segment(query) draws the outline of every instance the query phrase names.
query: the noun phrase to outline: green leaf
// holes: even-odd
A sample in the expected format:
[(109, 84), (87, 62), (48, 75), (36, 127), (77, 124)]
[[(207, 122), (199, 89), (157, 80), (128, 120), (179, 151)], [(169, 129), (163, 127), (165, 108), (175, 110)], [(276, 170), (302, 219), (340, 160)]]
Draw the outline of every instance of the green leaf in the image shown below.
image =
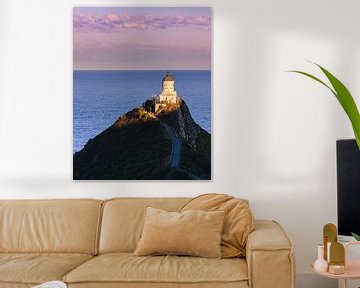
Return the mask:
[(287, 72), (291, 72), (301, 74), (306, 76), (320, 83), (326, 87), (334, 94), (337, 99), (338, 97), (338, 96), (334, 90), (321, 80), (318, 78), (308, 73), (296, 70), (291, 70)]
[(333, 87), (333, 89), (328, 85), (324, 82), (318, 78), (308, 73), (300, 71), (288, 71), (304, 75), (320, 83), (329, 89), (334, 95), (337, 99), (347, 115), (351, 123), (354, 133), (359, 150), (360, 150), (360, 115), (358, 109), (354, 100), (351, 94), (344, 84), (328, 71), (325, 68), (315, 63), (314, 64), (318, 66), (325, 75), (330, 82)]
[(356, 234), (352, 232), (351, 231), (352, 236), (358, 241), (360, 241), (360, 235)]
[[(337, 93), (339, 101), (343, 108), (347, 114), (351, 122), (353, 127), (354, 133), (356, 137), (358, 145), (360, 140), (358, 136), (360, 136), (360, 115), (358, 109), (354, 100), (351, 94), (344, 84), (340, 81), (328, 71), (324, 68), (316, 64), (323, 72), (329, 80), (332, 85)], [(360, 150), (360, 145), (359, 148)]]

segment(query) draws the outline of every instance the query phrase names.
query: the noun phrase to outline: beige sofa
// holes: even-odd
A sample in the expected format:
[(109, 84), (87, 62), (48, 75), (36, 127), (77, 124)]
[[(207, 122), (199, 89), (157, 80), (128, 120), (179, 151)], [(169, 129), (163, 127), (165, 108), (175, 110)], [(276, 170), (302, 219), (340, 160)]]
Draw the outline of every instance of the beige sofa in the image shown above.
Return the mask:
[(294, 288), (294, 260), (292, 244), (283, 229), (275, 222), (267, 220), (256, 220), (255, 231), (249, 235), (246, 258), (220, 259), (211, 259), (183, 256), (150, 256), (140, 257), (132, 255), (142, 230), (145, 207), (150, 206), (172, 211), (178, 211), (189, 199), (185, 198), (119, 198), (103, 201), (88, 199), (44, 200), (0, 200), (0, 287), (28, 287), (51, 280), (63, 280), (69, 287), (78, 288), (86, 287), (153, 288), (238, 288), (244, 287), (261, 288)]

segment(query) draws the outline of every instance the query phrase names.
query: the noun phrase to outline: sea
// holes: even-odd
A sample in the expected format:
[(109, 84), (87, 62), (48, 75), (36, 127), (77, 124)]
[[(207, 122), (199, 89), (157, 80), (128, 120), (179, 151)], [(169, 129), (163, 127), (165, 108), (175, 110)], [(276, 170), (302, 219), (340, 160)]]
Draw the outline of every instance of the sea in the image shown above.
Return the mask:
[[(89, 139), (93, 138), (98, 134), (111, 125), (123, 114), (134, 108), (139, 106), (152, 97), (161, 93), (162, 80), (167, 71), (153, 70), (137, 71), (125, 71), (73, 70), (73, 151), (74, 153), (82, 149)], [(195, 121), (205, 130), (211, 133), (211, 70), (170, 70), (171, 75), (175, 78), (175, 87), (178, 95), (182, 97), (186, 102)]]

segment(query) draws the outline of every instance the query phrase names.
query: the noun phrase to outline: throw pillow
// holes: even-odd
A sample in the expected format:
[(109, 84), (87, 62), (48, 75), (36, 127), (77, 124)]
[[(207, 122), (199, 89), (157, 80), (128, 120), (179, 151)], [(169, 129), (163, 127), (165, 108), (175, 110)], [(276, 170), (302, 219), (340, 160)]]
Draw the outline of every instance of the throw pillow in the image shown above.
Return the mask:
[(196, 210), (204, 210), (213, 211), (222, 210), (226, 213), (222, 235), (221, 246), (223, 251), (222, 256), (223, 258), (242, 257), (246, 256), (246, 243), (248, 234), (254, 230), (254, 218), (248, 204), (248, 200), (241, 200), (225, 194), (203, 194), (191, 200), (182, 207), (181, 211)]
[(225, 213), (224, 211), (207, 211), (191, 210), (183, 212), (170, 212), (150, 207), (146, 207), (145, 220), (141, 237), (133, 254), (138, 256), (151, 255), (188, 255), (212, 258), (221, 258), (221, 235)]

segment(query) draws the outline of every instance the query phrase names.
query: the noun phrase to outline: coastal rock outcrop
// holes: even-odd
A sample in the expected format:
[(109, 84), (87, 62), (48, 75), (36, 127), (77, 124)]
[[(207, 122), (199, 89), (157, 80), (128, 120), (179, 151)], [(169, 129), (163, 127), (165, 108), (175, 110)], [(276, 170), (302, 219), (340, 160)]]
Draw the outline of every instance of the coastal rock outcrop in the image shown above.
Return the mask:
[[(115, 123), (93, 138), (89, 140), (82, 150), (73, 154), (73, 179), (78, 180), (126, 180), (195, 179), (211, 179), (211, 135), (200, 127), (194, 120), (184, 100), (180, 99), (177, 103), (170, 104), (162, 108), (155, 113), (150, 99), (143, 106), (135, 108), (118, 118)], [(181, 151), (174, 151), (174, 143), (172, 143), (174, 137), (181, 140)], [(179, 159), (179, 165), (171, 165), (174, 152), (182, 155), (176, 155)], [(169, 128), (173, 131), (173, 135), (169, 135)]]

